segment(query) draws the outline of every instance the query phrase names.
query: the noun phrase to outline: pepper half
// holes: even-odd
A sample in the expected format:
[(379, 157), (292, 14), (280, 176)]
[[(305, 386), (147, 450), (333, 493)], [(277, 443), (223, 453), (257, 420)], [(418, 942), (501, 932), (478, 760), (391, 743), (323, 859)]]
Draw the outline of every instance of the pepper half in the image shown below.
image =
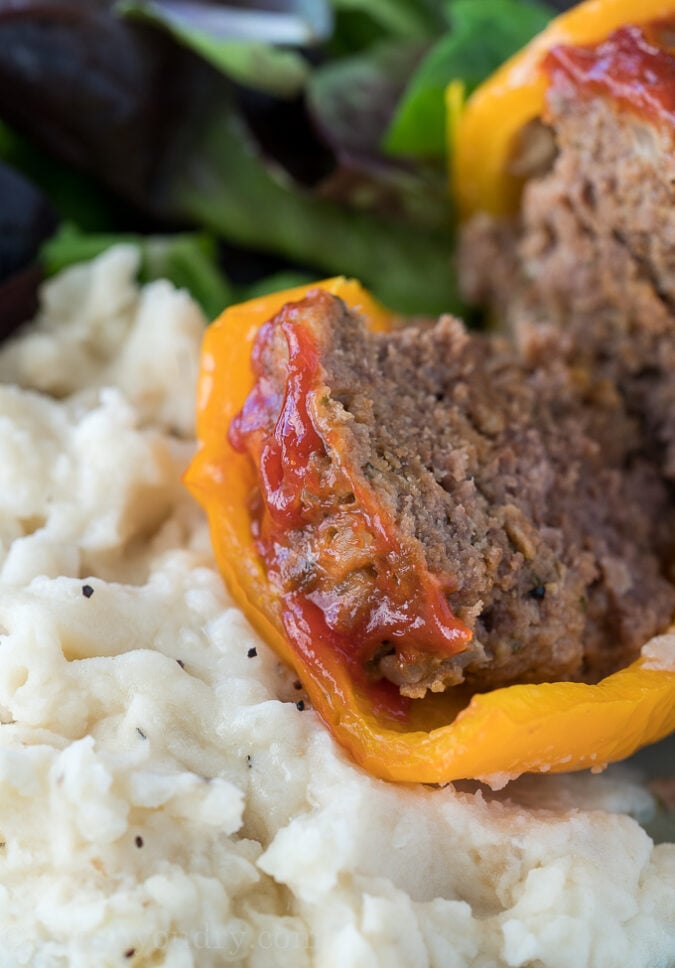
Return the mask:
[(543, 68), (545, 56), (556, 44), (587, 45), (602, 41), (614, 30), (627, 24), (640, 25), (674, 16), (675, 8), (674, 0), (587, 0), (555, 19), (522, 50), (510, 59), (462, 104), (461, 83), (453, 82), (447, 87), (446, 100), (448, 108), (452, 190), (462, 217), (466, 218), (479, 211), (496, 216), (515, 214), (525, 179), (510, 171), (510, 163), (520, 134), (529, 123), (543, 115), (549, 78)]
[(526, 772), (557, 772), (602, 767), (675, 730), (675, 669), (651, 667), (645, 658), (593, 685), (566, 682), (537, 685), (516, 685), (469, 697), (460, 687), (411, 702), (406, 719), (394, 718), (355, 682), (341, 656), (321, 647), (302, 655), (292, 648), (284, 633), (281, 602), (270, 586), (252, 534), (250, 500), (256, 484), (255, 470), (248, 456), (237, 452), (228, 441), (228, 429), (252, 389), (251, 350), (257, 331), (287, 303), (301, 299), (315, 287), (339, 296), (349, 307), (361, 313), (372, 330), (384, 331), (396, 324), (396, 318), (372, 299), (355, 281), (336, 278), (229, 307), (206, 331), (198, 399), (197, 431), (201, 446), (185, 476), (186, 484), (208, 514), (216, 560), (234, 598), (262, 637), (298, 674), (313, 705), (336, 739), (372, 774), (393, 781), (442, 783), (467, 777), (501, 782)]

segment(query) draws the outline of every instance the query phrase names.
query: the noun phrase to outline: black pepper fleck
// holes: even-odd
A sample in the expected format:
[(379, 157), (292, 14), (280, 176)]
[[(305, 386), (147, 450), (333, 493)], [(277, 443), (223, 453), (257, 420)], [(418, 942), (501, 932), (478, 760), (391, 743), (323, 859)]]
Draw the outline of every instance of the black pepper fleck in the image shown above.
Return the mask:
[(531, 598), (537, 600), (544, 600), (546, 593), (546, 589), (544, 585), (538, 584), (528, 591), (528, 596)]
[(185, 668), (185, 664), (183, 660), (179, 658), (176, 660), (179, 666), (184, 669)]
[(82, 586), (82, 593), (84, 597), (88, 599), (92, 597), (94, 593), (94, 589), (90, 584), (86, 584)]
[(248, 658), (252, 658), (257, 656), (257, 649), (256, 647), (252, 647), (248, 650), (247, 654)]
[(305, 708), (305, 704), (303, 700), (300, 700), (296, 702), (296, 707), (299, 711), (303, 711)]
[(301, 682), (299, 680), (295, 680), (293, 684), (293, 688), (296, 690), (301, 690), (302, 686)]
[(146, 734), (142, 731), (140, 727), (136, 727), (136, 730), (139, 736), (144, 740), (147, 738)]
[(144, 842), (142, 837), (138, 834), (135, 838), (135, 843), (136, 847), (140, 849), (144, 846)]
[(128, 959), (132, 958), (135, 954), (137, 949), (133, 948), (129, 948), (124, 953), (124, 957)]
[(250, 754), (246, 754), (246, 761), (248, 769), (252, 768), (252, 758)]

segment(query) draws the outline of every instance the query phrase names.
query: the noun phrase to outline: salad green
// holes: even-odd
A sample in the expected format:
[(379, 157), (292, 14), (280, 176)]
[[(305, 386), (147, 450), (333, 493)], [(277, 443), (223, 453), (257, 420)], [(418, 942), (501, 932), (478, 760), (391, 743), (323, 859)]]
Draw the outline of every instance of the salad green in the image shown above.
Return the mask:
[(431, 48), (408, 85), (385, 137), (385, 147), (393, 153), (417, 157), (443, 157), (446, 147), (444, 92), (449, 81), (460, 79), (468, 95), (510, 55), (518, 50), (546, 25), (551, 15), (550, 8), (541, 3), (527, 0), (452, 0), (447, 5), (451, 28)]
[(230, 5), (187, 0), (53, 0), (47, 7), (36, 0), (0, 6), (0, 163), (17, 168), (40, 189), (63, 223), (45, 245), (36, 239), (35, 257), (46, 273), (92, 255), (119, 238), (138, 241), (147, 278), (159, 272), (190, 288), (210, 317), (230, 302), (282, 282), (343, 273), (359, 277), (382, 301), (403, 312), (430, 313), (460, 309), (452, 268), (454, 222), (447, 189), (444, 90), (449, 80), (460, 79), (468, 91), (542, 27), (555, 10), (539, 0), (255, 0)]

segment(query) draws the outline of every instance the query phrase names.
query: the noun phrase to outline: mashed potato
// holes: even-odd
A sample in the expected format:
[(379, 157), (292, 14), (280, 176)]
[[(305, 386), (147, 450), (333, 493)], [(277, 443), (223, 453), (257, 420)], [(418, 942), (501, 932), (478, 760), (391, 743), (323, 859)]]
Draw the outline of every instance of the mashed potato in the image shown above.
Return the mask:
[(477, 784), (443, 788), (397, 787), (372, 779), (347, 761), (310, 709), (302, 709), (302, 692), (233, 606), (213, 566), (204, 519), (179, 482), (192, 450), (193, 397), (203, 319), (188, 297), (162, 282), (137, 290), (135, 250), (120, 246), (87, 267), (76, 267), (45, 287), (39, 320), (0, 354), (0, 775), (0, 966), (200, 966), (229, 965), (332, 968), (506, 966), (666, 968), (675, 964), (675, 845), (653, 843), (638, 823), (653, 812), (653, 798), (624, 766), (598, 776), (525, 778), (497, 795)]

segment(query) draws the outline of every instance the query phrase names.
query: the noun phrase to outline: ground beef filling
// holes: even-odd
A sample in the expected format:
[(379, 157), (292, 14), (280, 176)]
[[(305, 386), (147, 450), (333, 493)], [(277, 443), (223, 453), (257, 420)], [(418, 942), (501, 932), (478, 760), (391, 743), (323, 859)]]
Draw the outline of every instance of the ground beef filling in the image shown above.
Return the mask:
[[(296, 618), (297, 603), (319, 615), (338, 647), (354, 656), (367, 677), (391, 679), (405, 696), (417, 697), (465, 681), (478, 690), (510, 683), (570, 679), (594, 681), (632, 660), (649, 636), (666, 626), (675, 609), (675, 590), (664, 574), (671, 548), (664, 547), (660, 524), (673, 510), (657, 465), (643, 447), (639, 421), (628, 411), (611, 381), (594, 379), (582, 366), (569, 367), (553, 334), (524, 362), (504, 340), (468, 335), (459, 321), (446, 317), (432, 327), (415, 326), (384, 335), (371, 333), (337, 298), (318, 291), (266, 325), (253, 354), (258, 383), (230, 433), (235, 446), (250, 453), (258, 467), (261, 497), (254, 515), (257, 538), (270, 578)], [(289, 382), (312, 377), (295, 399), (305, 402), (289, 409)], [(298, 333), (307, 339), (303, 369), (293, 369), (288, 361), (298, 353)], [(277, 461), (270, 456), (269, 440), (295, 441)]]
[[(522, 351), (529, 353), (551, 326), (560, 331), (562, 348), (570, 365), (581, 365), (614, 384), (630, 412), (640, 421), (642, 433), (666, 477), (675, 482), (675, 118), (673, 101), (675, 57), (654, 44), (672, 42), (673, 25), (654, 24), (644, 30), (626, 27), (596, 49), (562, 50), (547, 61), (551, 80), (546, 117), (551, 163), (546, 173), (533, 172), (525, 187), (519, 216), (510, 220), (478, 215), (464, 229), (459, 271), (468, 300), (486, 306), (512, 331)], [(626, 77), (619, 90), (603, 82), (594, 54), (611, 65), (617, 58), (637, 74), (634, 85)], [(651, 85), (637, 83), (647, 67), (651, 72)], [(590, 91), (586, 77), (601, 78)], [(667, 84), (656, 83), (668, 68)]]

